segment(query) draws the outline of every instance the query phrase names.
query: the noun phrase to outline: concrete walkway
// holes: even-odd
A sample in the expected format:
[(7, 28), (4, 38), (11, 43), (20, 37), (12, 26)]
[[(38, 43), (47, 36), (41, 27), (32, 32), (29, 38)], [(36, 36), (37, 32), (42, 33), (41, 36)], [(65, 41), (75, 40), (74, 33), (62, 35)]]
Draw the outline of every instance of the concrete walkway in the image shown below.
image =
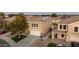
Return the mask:
[(48, 33), (46, 34), (48, 35), (44, 35), (46, 36), (42, 38), (43, 40), (48, 39), (49, 39), (49, 35), (53, 34), (50, 32)]
[(40, 37), (36, 36), (31, 36), (27, 37), (22, 40), (14, 45), (16, 47), (27, 47), (33, 42), (35, 41)]
[(13, 47), (25, 47), (29, 46), (32, 42), (37, 41), (35, 40), (40, 38), (37, 36), (30, 36), (23, 39), (17, 43), (12, 40), (11, 37), (7, 36), (11, 33), (6, 33), (2, 35), (0, 35), (0, 39), (4, 40), (9, 43), (10, 46)]
[(49, 43), (51, 42), (51, 39), (47, 39), (42, 41), (39, 39), (37, 39), (37, 40), (30, 44), (29, 47), (46, 47), (48, 44)]
[[(45, 37), (41, 38), (37, 38), (37, 40), (30, 43), (29, 46), (30, 47), (45, 47), (49, 44), (48, 43), (52, 42), (50, 41), (52, 40), (48, 38), (51, 33), (49, 32)], [(41, 41), (42, 38), (43, 41)]]
[(16, 44), (12, 39), (3, 35), (0, 35), (0, 39), (4, 40), (9, 43), (10, 46), (14, 46), (14, 44)]

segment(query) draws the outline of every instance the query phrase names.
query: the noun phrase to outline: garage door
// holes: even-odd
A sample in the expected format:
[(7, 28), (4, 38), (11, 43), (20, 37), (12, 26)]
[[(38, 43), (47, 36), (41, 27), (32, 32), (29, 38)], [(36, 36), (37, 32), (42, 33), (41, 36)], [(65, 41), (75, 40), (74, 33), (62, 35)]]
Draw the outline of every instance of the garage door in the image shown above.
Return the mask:
[(31, 35), (40, 36), (41, 35), (39, 31), (31, 31), (30, 33)]

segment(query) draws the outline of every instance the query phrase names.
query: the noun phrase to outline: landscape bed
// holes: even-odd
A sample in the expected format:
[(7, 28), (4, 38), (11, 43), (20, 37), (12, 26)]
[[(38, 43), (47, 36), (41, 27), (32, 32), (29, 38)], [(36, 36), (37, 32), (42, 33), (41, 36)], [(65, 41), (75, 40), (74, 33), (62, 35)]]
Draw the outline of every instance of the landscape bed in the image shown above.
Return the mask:
[(18, 37), (18, 35), (12, 38), (12, 40), (13, 40), (17, 43), (18, 42), (28, 36), (21, 35), (21, 38)]
[(49, 47), (58, 47), (55, 45), (58, 45), (54, 43), (50, 43), (46, 46)]

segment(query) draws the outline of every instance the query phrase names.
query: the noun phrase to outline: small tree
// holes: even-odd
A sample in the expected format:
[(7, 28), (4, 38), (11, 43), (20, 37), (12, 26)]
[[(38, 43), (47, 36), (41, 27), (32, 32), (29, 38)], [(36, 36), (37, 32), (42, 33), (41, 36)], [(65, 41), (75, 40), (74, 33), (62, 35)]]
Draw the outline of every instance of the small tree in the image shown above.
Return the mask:
[(28, 24), (26, 19), (25, 18), (22, 14), (17, 14), (19, 15), (16, 15), (14, 20), (12, 22), (5, 26), (6, 30), (10, 31), (11, 32), (16, 32), (17, 33), (19, 38), (21, 37), (21, 32), (25, 32), (28, 28)]
[(53, 14), (50, 16), (54, 17), (58, 17), (58, 15), (57, 14)]

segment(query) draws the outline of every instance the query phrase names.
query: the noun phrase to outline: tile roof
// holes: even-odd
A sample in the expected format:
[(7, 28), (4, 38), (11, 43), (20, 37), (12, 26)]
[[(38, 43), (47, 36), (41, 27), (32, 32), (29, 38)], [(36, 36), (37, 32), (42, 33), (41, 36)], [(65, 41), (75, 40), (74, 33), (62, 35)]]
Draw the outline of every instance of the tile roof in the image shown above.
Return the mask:
[(10, 17), (5, 19), (5, 21), (13, 21), (15, 19), (15, 15), (14, 17)]
[(29, 21), (46, 21), (51, 20), (51, 18), (47, 16), (48, 17), (42, 16), (44, 17), (40, 16), (26, 16), (26, 19)]
[(69, 18), (61, 19), (63, 20), (57, 23), (59, 24), (69, 24), (74, 22), (79, 21), (79, 16), (72, 16)]

